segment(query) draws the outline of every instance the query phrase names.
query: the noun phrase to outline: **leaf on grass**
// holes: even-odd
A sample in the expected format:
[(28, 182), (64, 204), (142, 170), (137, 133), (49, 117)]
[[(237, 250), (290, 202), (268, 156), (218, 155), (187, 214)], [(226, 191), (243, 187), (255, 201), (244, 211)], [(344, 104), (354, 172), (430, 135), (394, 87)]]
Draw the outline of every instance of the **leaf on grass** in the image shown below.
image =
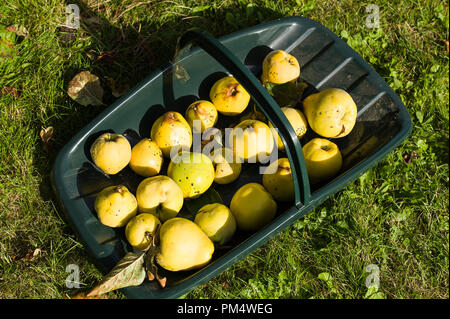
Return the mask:
[(21, 25), (16, 24), (6, 27), (6, 31), (7, 30), (16, 34), (16, 35), (28, 38), (29, 37), (29, 33), (27, 29), (23, 26)]
[(411, 164), (414, 159), (418, 157), (418, 156), (417, 152), (413, 151), (410, 153), (406, 153), (406, 152), (402, 154), (402, 156), (406, 164)]
[(74, 100), (80, 104), (85, 106), (90, 105), (102, 105), (103, 89), (101, 85), (98, 77), (88, 71), (83, 71), (74, 76), (74, 78), (69, 82), (68, 89), (68, 95)]
[(323, 280), (326, 284), (328, 288), (330, 293), (337, 293), (337, 291), (335, 287), (334, 288), (333, 280), (332, 276), (328, 273), (327, 272), (323, 272), (318, 275), (318, 279)]
[(13, 96), (14, 98), (18, 99), (22, 97), (22, 94), (16, 88), (12, 87), (10, 87), (6, 86), (2, 88), (0, 92), (0, 96), (9, 94)]
[(128, 252), (104, 278), (101, 282), (88, 293), (85, 295), (89, 297), (101, 295), (111, 291), (126, 287), (139, 285), (146, 279), (146, 272), (144, 266), (144, 252), (138, 253)]
[(82, 292), (84, 291), (77, 293), (72, 296), (63, 298), (66, 299), (107, 299), (107, 297), (106, 295), (102, 295), (88, 296), (87, 297), (86, 292)]
[(45, 129), (42, 125), (40, 133), (41, 140), (45, 143), (48, 143), (51, 138), (52, 138), (54, 131), (53, 127), (51, 126), (50, 126), (46, 128)]
[(382, 292), (378, 291), (378, 287), (376, 286), (370, 286), (367, 291), (364, 297), (364, 299), (386, 299), (386, 295)]

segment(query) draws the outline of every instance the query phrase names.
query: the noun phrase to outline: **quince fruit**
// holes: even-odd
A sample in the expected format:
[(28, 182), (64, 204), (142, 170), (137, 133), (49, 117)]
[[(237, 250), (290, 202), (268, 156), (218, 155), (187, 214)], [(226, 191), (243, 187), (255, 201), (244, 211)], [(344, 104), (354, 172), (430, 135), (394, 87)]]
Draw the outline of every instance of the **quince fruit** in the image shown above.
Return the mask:
[(194, 152), (182, 152), (173, 157), (169, 164), (167, 172), (169, 177), (172, 178), (182, 191), (184, 198), (195, 198), (201, 195), (210, 187), (214, 180), (215, 174), (213, 163), (210, 158), (202, 153)]
[(231, 239), (234, 234), (236, 230), (236, 221), (233, 215), (227, 206), (219, 203), (215, 203), (211, 204), (208, 204), (202, 207), (197, 213), (195, 217), (194, 221), (213, 242), (222, 245), (226, 243)]
[(180, 188), (170, 177), (162, 175), (156, 175), (158, 176), (149, 177), (143, 180), (138, 186), (136, 193), (136, 197), (140, 213), (141, 212), (151, 213), (156, 216), (159, 220), (163, 222), (176, 216), (183, 206), (184, 199), (182, 190)]
[(97, 194), (94, 204), (94, 208), (101, 223), (107, 226), (115, 228), (125, 226), (129, 220), (136, 215), (138, 205), (135, 197), (124, 185), (120, 185), (114, 186), (107, 187)]
[(188, 123), (180, 113), (172, 111), (169, 111), (159, 117), (153, 124), (150, 135), (152, 140), (156, 142), (158, 146), (162, 151), (165, 157), (171, 157), (171, 152), (173, 148), (177, 153), (182, 149), (190, 149), (192, 142), (192, 130)]
[[(203, 132), (208, 129), (214, 126), (218, 119), (218, 114), (217, 110), (214, 105), (210, 102), (205, 100), (199, 100), (189, 105), (185, 115), (187, 121), (192, 129), (193, 131), (195, 124), (199, 125), (199, 127), (195, 127), (195, 131)], [(197, 120), (199, 122), (193, 122)]]
[[(293, 128), (296, 134), (299, 139), (303, 137), (306, 133), (307, 129), (307, 120), (303, 113), (299, 110), (291, 107), (282, 107), (281, 109), (286, 117)], [(280, 151), (284, 151), (285, 149), (284, 143), (282, 141), (276, 130), (272, 130), (272, 131), (276, 138), (277, 142), (277, 146)], [(272, 129), (275, 127), (269, 121), (269, 127)]]
[(257, 161), (261, 162), (266, 157), (270, 155), (273, 150), (275, 143), (274, 138), (268, 125), (258, 120), (244, 120), (237, 125), (232, 129), (228, 138), (228, 144), (232, 143), (230, 147), (238, 158), (251, 163), (255, 163)]
[(357, 112), (357, 107), (353, 99), (345, 90), (334, 88), (330, 88), (314, 94), (312, 94), (305, 98), (303, 102), (303, 108), (310, 127), (318, 134), (324, 137), (333, 138), (339, 138), (348, 135), (352, 130), (356, 122)]
[(127, 139), (122, 134), (104, 133), (96, 139), (90, 148), (90, 153), (95, 165), (107, 174), (113, 175), (116, 174), (126, 167), (130, 161), (131, 157), (131, 146)]
[(139, 175), (143, 176), (148, 177), (156, 175), (160, 172), (163, 162), (163, 154), (157, 143), (147, 138), (144, 138), (133, 147), (131, 151), (131, 159), (129, 165), (132, 170)]
[(160, 250), (155, 257), (160, 266), (170, 271), (177, 271), (188, 270), (202, 267), (210, 261), (214, 251), (214, 244), (197, 224), (188, 219), (179, 217), (175, 217), (163, 223), (160, 230)]
[(270, 222), (275, 217), (277, 209), (277, 205), (271, 194), (259, 183), (248, 183), (238, 189), (232, 198), (230, 205), (230, 209), (236, 220), (238, 228), (245, 231), (254, 231), (258, 230)]
[(300, 75), (300, 67), (297, 59), (293, 56), (282, 50), (276, 50), (269, 53), (265, 58), (263, 62), (263, 67), (261, 79), (262, 83), (264, 84), (268, 82), (278, 84), (283, 84), (291, 81), (295, 81)]
[(227, 76), (217, 81), (212, 87), (210, 91), (210, 99), (216, 108), (218, 112), (224, 115), (231, 116), (237, 115), (241, 113), (245, 110), (249, 103), (250, 99), (250, 95), (244, 88), (235, 78), (231, 76)]
[(242, 169), (242, 165), (239, 159), (234, 155), (233, 151), (227, 148), (222, 148), (215, 150), (211, 153), (211, 157), (215, 168), (215, 174), (214, 181), (218, 184), (226, 184), (230, 183), (234, 181), (238, 178), (240, 174)]
[(294, 200), (294, 186), (292, 174), (288, 158), (281, 158), (276, 161), (272, 163), (266, 168), (266, 172), (263, 176), (263, 185), (276, 200), (285, 202)]
[(338, 173), (342, 166), (342, 161), (343, 163), (341, 152), (336, 144), (326, 139), (319, 138), (315, 138), (304, 145), (302, 150), (304, 155), (308, 175), (312, 184), (314, 184), (329, 179)]
[(147, 213), (140, 213), (132, 218), (127, 224), (125, 228), (125, 234), (128, 241), (133, 247), (139, 250), (144, 250), (148, 247), (151, 242), (152, 238), (151, 236), (154, 236), (157, 228), (161, 224), (159, 220), (155, 215)]

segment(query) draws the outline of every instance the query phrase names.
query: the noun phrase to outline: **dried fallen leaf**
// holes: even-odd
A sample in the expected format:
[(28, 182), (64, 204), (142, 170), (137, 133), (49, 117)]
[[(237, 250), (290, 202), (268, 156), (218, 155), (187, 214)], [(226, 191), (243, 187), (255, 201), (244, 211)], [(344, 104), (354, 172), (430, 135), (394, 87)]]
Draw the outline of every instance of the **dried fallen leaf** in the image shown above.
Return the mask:
[(22, 95), (16, 88), (12, 87), (10, 87), (6, 86), (2, 88), (0, 92), (0, 96), (9, 94), (13, 96), (14, 98), (18, 99), (22, 97)]
[(80, 104), (85, 106), (90, 105), (103, 105), (102, 99), (103, 95), (103, 89), (97, 76), (93, 74), (88, 71), (83, 71), (74, 76), (74, 78), (68, 83), (68, 95), (74, 100)]
[(449, 53), (449, 41), (445, 41), (446, 47), (446, 52)]
[(50, 126), (46, 128), (45, 129), (42, 125), (40, 133), (41, 140), (45, 143), (48, 143), (51, 138), (52, 138), (54, 131), (53, 127), (51, 126)]
[(227, 281), (223, 281), (225, 282), (221, 282), (223, 283), (221, 284), (224, 289), (229, 289), (230, 287), (229, 283)]
[(128, 252), (116, 265), (101, 282), (92, 289), (86, 296), (90, 297), (104, 294), (111, 291), (125, 287), (140, 285), (145, 279), (147, 275), (144, 266), (144, 253), (140, 253)]
[(29, 33), (27, 29), (23, 26), (21, 25), (16, 24), (6, 27), (6, 31), (7, 30), (14, 33), (19, 36), (22, 36), (27, 38), (29, 37)]
[(406, 153), (406, 152), (402, 154), (403, 156), (403, 158), (406, 164), (411, 164), (414, 159), (418, 157), (418, 154), (414, 151), (413, 150), (410, 154)]
[(46, 251), (39, 248), (35, 248), (33, 252), (30, 251), (28, 252), (23, 256), (14, 256), (12, 257), (13, 261), (20, 261), (20, 260), (28, 262), (32, 262), (41, 255), (42, 255), (47, 252)]
[(40, 136), (43, 143), (44, 143), (43, 148), (47, 153), (50, 152), (51, 149), (53, 145), (52, 141), (49, 140), (52, 138), (54, 131), (53, 127), (52, 126), (45, 128), (43, 126), (41, 127)]
[(79, 292), (71, 296), (65, 296), (64, 300), (65, 299), (108, 299), (106, 295), (102, 295), (88, 296), (87, 297), (86, 292)]

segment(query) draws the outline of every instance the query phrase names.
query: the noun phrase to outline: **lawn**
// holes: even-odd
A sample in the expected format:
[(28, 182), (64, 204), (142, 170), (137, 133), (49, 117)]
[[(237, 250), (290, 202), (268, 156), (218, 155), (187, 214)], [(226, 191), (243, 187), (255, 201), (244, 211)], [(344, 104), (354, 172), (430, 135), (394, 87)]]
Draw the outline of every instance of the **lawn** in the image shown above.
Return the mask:
[[(178, 0), (170, 1), (95, 0), (77, 1), (39, 0), (33, 1), (5, 0), (0, 2), (0, 25), (4, 34), (13, 31), (16, 37), (15, 52), (0, 61), (0, 298), (63, 298), (73, 293), (65, 284), (68, 265), (75, 264), (80, 267), (81, 287), (91, 287), (103, 276), (89, 259), (61, 212), (50, 184), (50, 173), (57, 153), (69, 139), (116, 99), (107, 85), (108, 76), (117, 84), (133, 86), (173, 57), (178, 37), (188, 28), (199, 27), (219, 36), (281, 17), (304, 16), (319, 22), (341, 37), (379, 73), (400, 97), (410, 113), (413, 123), (412, 135), (372, 169), (251, 254), (210, 281), (187, 294), (186, 298), (436, 298), (449, 298), (449, 31), (448, 3), (436, 0), (422, 1), (303, 1), (233, 0), (199, 1)], [(104, 106), (82, 106), (67, 95), (68, 83), (74, 75), (86, 69), (99, 76), (105, 89)], [(81, 10), (81, 26), (75, 34), (65, 33), (59, 28), (66, 20), (65, 10), (68, 3), (77, 3)], [(378, 291), (368, 290), (366, 282), (371, 264), (379, 268), (380, 284)], [(379, 7), (379, 28), (369, 28), (367, 6), (373, 3)], [(49, 145), (43, 143), (39, 132), (50, 126), (55, 129)], [(124, 298), (120, 292), (108, 293), (107, 298)]]

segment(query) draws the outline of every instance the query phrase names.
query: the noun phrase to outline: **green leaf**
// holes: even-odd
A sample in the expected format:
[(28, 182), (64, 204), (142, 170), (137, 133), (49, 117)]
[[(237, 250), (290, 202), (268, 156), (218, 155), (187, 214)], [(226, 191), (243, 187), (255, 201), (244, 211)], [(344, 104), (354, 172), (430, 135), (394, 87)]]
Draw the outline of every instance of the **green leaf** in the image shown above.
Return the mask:
[(434, 64), (430, 69), (430, 71), (434, 73), (438, 71), (440, 67), (439, 64)]
[(425, 140), (421, 139), (419, 139), (416, 143), (418, 147), (421, 151), (426, 151), (428, 147), (428, 145)]
[(146, 274), (144, 266), (144, 252), (138, 253), (128, 252), (116, 265), (104, 278), (101, 282), (88, 293), (86, 297), (96, 296), (125, 287), (140, 285), (146, 278)]
[(323, 272), (318, 275), (318, 279), (320, 279), (326, 282), (328, 286), (329, 284), (330, 286), (330, 282), (331, 283), (333, 279), (331, 275), (330, 274), (326, 272)]
[(423, 113), (420, 111), (416, 111), (416, 116), (420, 123), (424, 122), (423, 121)]
[(386, 297), (384, 293), (378, 291), (378, 287), (376, 286), (370, 286), (367, 291), (364, 297), (364, 299), (386, 299)]
[(282, 84), (277, 84), (269, 82), (264, 85), (265, 87), (275, 100), (281, 107), (292, 107), (296, 105), (300, 100), (302, 96), (303, 92), (306, 87), (306, 82), (305, 84), (302, 80), (298, 80), (300, 81), (289, 82)]
[(211, 5), (200, 5), (198, 6), (197, 6), (192, 9), (192, 13), (198, 13), (206, 11), (210, 9), (211, 7)]
[(280, 283), (281, 283), (285, 282), (288, 278), (288, 276), (286, 272), (284, 271), (286, 270), (281, 270), (278, 276), (278, 279)]
[(197, 198), (185, 201), (184, 205), (183, 210), (180, 214), (182, 217), (194, 220), (196, 214), (200, 208), (208, 204), (217, 203), (223, 204), (223, 200), (219, 194), (214, 188), (210, 187), (207, 191)]

